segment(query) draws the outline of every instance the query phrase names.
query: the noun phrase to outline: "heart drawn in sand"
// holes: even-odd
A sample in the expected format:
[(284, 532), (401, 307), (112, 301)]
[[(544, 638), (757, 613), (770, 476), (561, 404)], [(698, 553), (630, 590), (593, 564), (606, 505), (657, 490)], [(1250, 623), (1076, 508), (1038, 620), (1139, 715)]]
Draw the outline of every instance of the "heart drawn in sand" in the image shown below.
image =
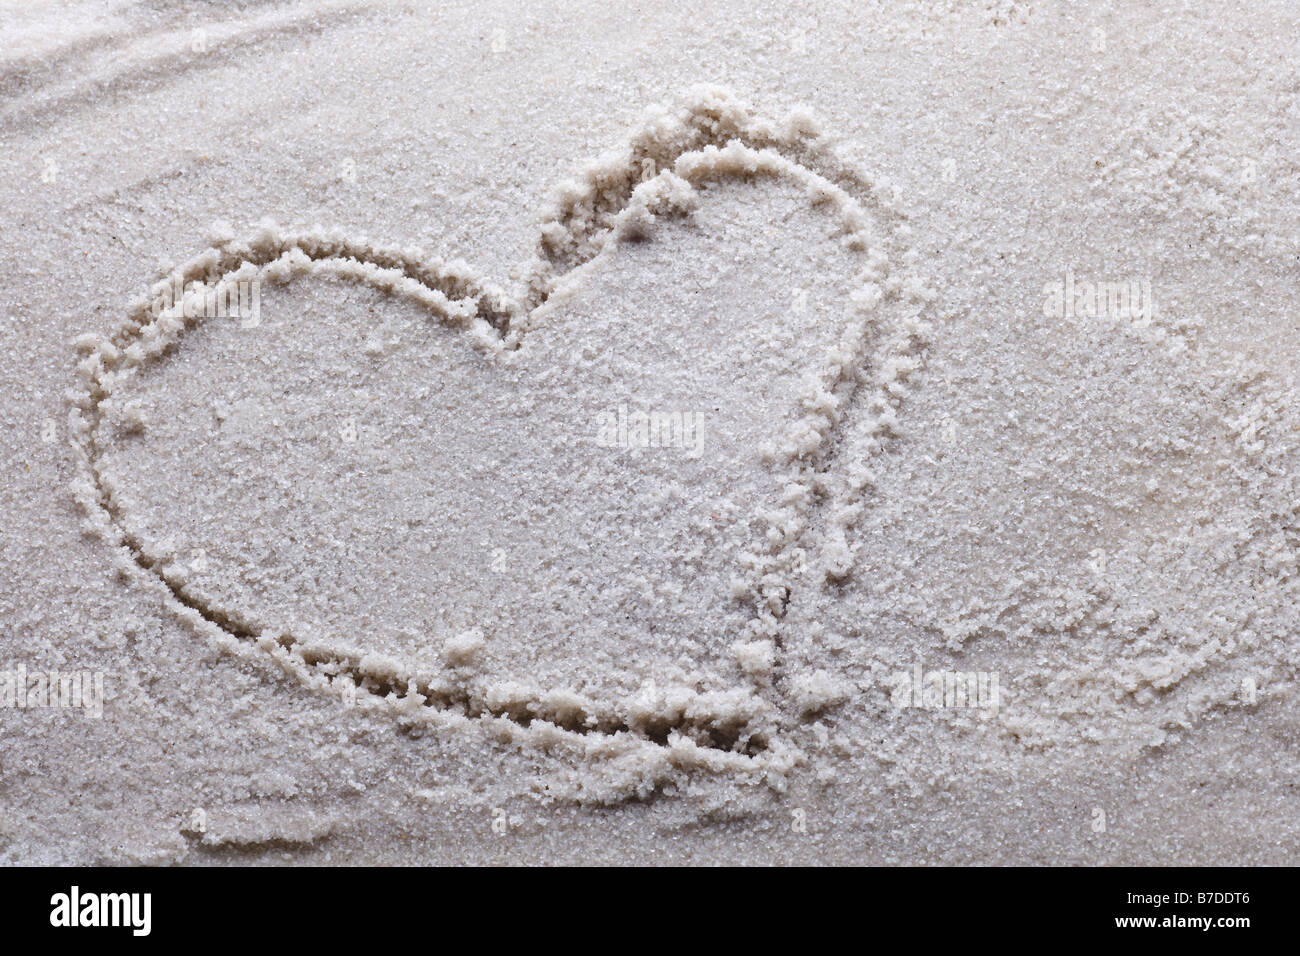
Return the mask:
[(263, 230), (248, 240), (223, 239), (160, 283), (112, 339), (83, 339), (85, 393), (73, 418), (83, 466), (77, 494), (99, 533), (160, 582), (179, 614), (235, 652), (269, 654), (306, 684), (400, 712), (404, 720), (508, 720), (511, 732), (582, 741), (670, 747), (689, 759), (718, 763), (775, 759), (783, 711), (781, 620), (792, 589), (809, 573), (805, 536), (850, 396), (874, 388), (882, 423), (924, 337), (924, 290), (900, 272), (900, 220), (870, 182), (841, 162), (805, 118), (765, 124), (725, 94), (710, 91), (652, 117), (624, 148), (564, 186), (524, 280), (507, 292), (477, 277), (469, 267), (326, 233)]

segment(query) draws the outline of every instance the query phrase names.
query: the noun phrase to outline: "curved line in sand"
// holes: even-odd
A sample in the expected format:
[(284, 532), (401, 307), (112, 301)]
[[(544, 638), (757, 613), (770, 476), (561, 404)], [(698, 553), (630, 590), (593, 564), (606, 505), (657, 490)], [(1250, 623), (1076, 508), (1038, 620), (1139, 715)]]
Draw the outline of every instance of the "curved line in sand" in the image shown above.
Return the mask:
[[(495, 718), (551, 735), (634, 739), (681, 752), (683, 762), (719, 767), (775, 758), (772, 726), (751, 727), (751, 715), (720, 712), (703, 699), (676, 713), (650, 717), (619, 714), (566, 700), (553, 706), (534, 698), (490, 703), (460, 687), (434, 688), (405, 675), (375, 672), (357, 651), (308, 647), (289, 634), (270, 635), (236, 612), (211, 606), (189, 593), (125, 526), (123, 512), (102, 479), (97, 441), (103, 403), (112, 393), (115, 376), (148, 361), (164, 359), (186, 330), (185, 300), (158, 308), (175, 284), (198, 287), (191, 295), (211, 294), (255, 276), (274, 283), (322, 273), (367, 284), (387, 293), (413, 299), (439, 318), (468, 330), (480, 349), (503, 352), (521, 348), (534, 315), (564, 279), (588, 263), (633, 225), (633, 216), (671, 211), (671, 177), (692, 182), (758, 175), (792, 176), (812, 189), (813, 199), (839, 202), (848, 244), (855, 251), (876, 253), (878, 269), (888, 270), (887, 249), (897, 238), (887, 224), (902, 218), (881, 201), (873, 184), (838, 161), (821, 145), (807, 120), (797, 117), (781, 129), (757, 120), (725, 94), (707, 90), (689, 106), (654, 118), (631, 139), (624, 153), (589, 167), (582, 180), (561, 186), (557, 213), (542, 226), (538, 251), (515, 297), (476, 277), (469, 266), (426, 258), (420, 251), (381, 247), (337, 234), (281, 234), (271, 225), (242, 242), (226, 238), (175, 270), (129, 311), (127, 321), (112, 338), (84, 337), (77, 344), (89, 354), (79, 368), (86, 391), (73, 413), (73, 433), (82, 471), (76, 496), (99, 533), (165, 586), (176, 611), (229, 646), (256, 647), (267, 652), (305, 683), (394, 702), (404, 716), (432, 711), (472, 718)], [(843, 400), (812, 415), (816, 446), (792, 450), (785, 458), (793, 481), (810, 483), (827, 469), (843, 409), (860, 382), (872, 312), (880, 300), (919, 295), (919, 286), (892, 275), (864, 307), (854, 349), (829, 370), (823, 387)], [(891, 369), (923, 343), (925, 330), (919, 325), (888, 336), (875, 354)], [(779, 644), (779, 622), (789, 598), (789, 587), (777, 587), (755, 601)], [(785, 570), (803, 533), (777, 546), (757, 576)], [(879, 406), (895, 402), (902, 373), (880, 385)], [(887, 227), (883, 237), (867, 234), (881, 219)], [(814, 505), (808, 504), (799, 521), (802, 530)]]

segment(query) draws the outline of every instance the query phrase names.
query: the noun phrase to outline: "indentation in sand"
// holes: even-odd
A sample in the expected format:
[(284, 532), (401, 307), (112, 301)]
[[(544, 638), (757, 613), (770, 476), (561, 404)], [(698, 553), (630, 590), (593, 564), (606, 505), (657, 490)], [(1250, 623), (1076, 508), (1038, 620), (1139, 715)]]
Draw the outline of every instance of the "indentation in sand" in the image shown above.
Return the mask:
[[(807, 555), (807, 523), (821, 500), (844, 410), (866, 384), (865, 427), (886, 431), (927, 330), (920, 316), (930, 295), (906, 273), (906, 228), (868, 179), (843, 165), (805, 116), (768, 124), (722, 93), (702, 90), (674, 109), (656, 112), (626, 146), (560, 189), (557, 213), (543, 225), (538, 254), (508, 292), (478, 277), (469, 267), (316, 230), (289, 234), (269, 226), (245, 241), (227, 237), (175, 271), (190, 298), (156, 310), (172, 279), (161, 281), (111, 340), (82, 339), (84, 392), (72, 417), (84, 471), (76, 489), (92, 525), (129, 563), (158, 579), (178, 613), (235, 652), (264, 651), (307, 685), (391, 710), (405, 722), (496, 719), (533, 742), (586, 741), (588, 753), (663, 748), (678, 766), (787, 766), (781, 620)], [(702, 416), (704, 447), (619, 449), (594, 442), (600, 420), (625, 408)], [(256, 328), (241, 329), (239, 318), (197, 318), (203, 298), (259, 282), (262, 309)], [(735, 262), (761, 252), (772, 268), (759, 276)]]

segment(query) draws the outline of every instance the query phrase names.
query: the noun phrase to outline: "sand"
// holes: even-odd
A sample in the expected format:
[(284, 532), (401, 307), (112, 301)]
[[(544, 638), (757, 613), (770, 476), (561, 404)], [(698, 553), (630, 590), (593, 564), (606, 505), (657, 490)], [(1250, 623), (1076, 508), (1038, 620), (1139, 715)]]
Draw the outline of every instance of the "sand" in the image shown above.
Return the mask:
[(1300, 336), (1295, 269), (1300, 246), (1300, 93), (1294, 67), (1295, 9), (1216, 2), (1173, 13), (1140, 6), (957, 2), (907, 5), (459, 6), (376, 1), (315, 4), (17, 4), (0, 17), (5, 319), (0, 620), (0, 860), (28, 863), (1282, 863), (1296, 859), (1300, 633)]

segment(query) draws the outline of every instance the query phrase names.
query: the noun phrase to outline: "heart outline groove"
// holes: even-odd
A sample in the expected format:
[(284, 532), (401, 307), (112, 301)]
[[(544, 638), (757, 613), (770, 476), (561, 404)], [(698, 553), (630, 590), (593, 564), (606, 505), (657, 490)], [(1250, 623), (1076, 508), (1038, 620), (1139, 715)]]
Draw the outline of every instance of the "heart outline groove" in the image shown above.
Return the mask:
[[(421, 253), (318, 232), (284, 233), (269, 224), (247, 240), (221, 236), (214, 246), (180, 266), (130, 309), (126, 322), (109, 337), (90, 334), (77, 339), (81, 387), (69, 417), (79, 472), (73, 490), (90, 530), (114, 548), (121, 565), (156, 581), (175, 614), (228, 651), (272, 659), (304, 685), (392, 711), (403, 721), (461, 719), (495, 721), (506, 735), (530, 734), (537, 742), (580, 742), (586, 754), (618, 754), (637, 747), (668, 748), (679, 766), (717, 769), (787, 768), (801, 758), (784, 731), (791, 721), (807, 720), (836, 699), (820, 674), (806, 681), (782, 660), (782, 617), (808, 552), (827, 556), (816, 570), (832, 580), (849, 572), (843, 532), (857, 514), (853, 505), (822, 517), (831, 530), (828, 548), (812, 543), (811, 518), (852, 487), (865, 462), (846, 477), (832, 474), (838, 434), (851, 403), (866, 409), (868, 431), (885, 441), (930, 329), (924, 313), (935, 295), (897, 264), (909, 266), (904, 218), (883, 189), (842, 160), (806, 115), (796, 114), (781, 125), (761, 120), (723, 90), (695, 90), (674, 109), (655, 112), (617, 155), (606, 158), (560, 188), (556, 212), (542, 224), (537, 254), (524, 271), (527, 277), (510, 293), (478, 277), (463, 263), (434, 260)], [(128, 528), (122, 508), (101, 468), (100, 433), (116, 410), (115, 389), (133, 368), (169, 358), (190, 326), (196, 297), (229, 294), (232, 284), (255, 277), (279, 284), (307, 274), (351, 281), (416, 302), (440, 322), (464, 331), (474, 348), (493, 353), (517, 352), (531, 332), (531, 320), (566, 283), (609, 246), (635, 237), (648, 220), (677, 213), (679, 185), (770, 176), (804, 183), (814, 203), (830, 202), (842, 218), (845, 247), (863, 260), (862, 284), (854, 293), (855, 318), (841, 350), (829, 359), (815, 388), (802, 399), (803, 416), (772, 460), (794, 494), (768, 520), (768, 546), (749, 570), (752, 637), (772, 642), (776, 657), (773, 672), (748, 688), (761, 706), (730, 711), (705, 695), (679, 703), (669, 715), (641, 716), (563, 697), (490, 702), (462, 687), (433, 687), (409, 672), (373, 663), (354, 651), (312, 645), (290, 633), (275, 633), (237, 611), (209, 604), (188, 591), (182, 575)], [(155, 303), (176, 281), (191, 292), (162, 310)]]

